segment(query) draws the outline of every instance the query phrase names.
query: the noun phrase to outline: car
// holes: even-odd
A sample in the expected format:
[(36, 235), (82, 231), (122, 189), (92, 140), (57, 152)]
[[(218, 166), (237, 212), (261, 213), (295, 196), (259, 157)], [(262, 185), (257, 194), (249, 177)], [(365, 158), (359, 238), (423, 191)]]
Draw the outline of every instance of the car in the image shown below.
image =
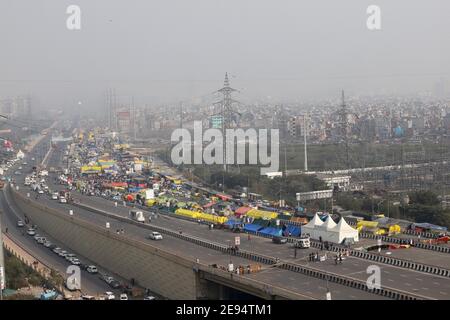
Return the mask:
[(17, 227), (24, 227), (25, 224), (24, 223), (22, 220), (18, 220), (17, 225)]
[(123, 293), (121, 294), (120, 295), (119, 300), (128, 300), (128, 298), (127, 294)]
[(38, 243), (43, 245), (46, 241), (46, 238), (45, 237), (41, 237), (36, 240)]
[(27, 234), (31, 236), (35, 236), (36, 234), (35, 229), (30, 228), (30, 229), (27, 230)]
[(37, 234), (35, 234), (34, 238), (36, 241), (43, 236), (40, 236), (42, 235)]
[(62, 250), (58, 253), (59, 256), (64, 257), (66, 256), (67, 252), (68, 251)]
[(144, 300), (155, 300), (157, 299), (153, 296), (146, 296), (145, 295)]
[(117, 289), (121, 288), (121, 285), (119, 281), (115, 280), (111, 281), (109, 284), (113, 289)]
[(61, 248), (57, 247), (55, 247), (52, 251), (57, 254), (58, 254), (63, 250)]
[(158, 232), (151, 232), (149, 235), (149, 239), (156, 240), (161, 240), (163, 239), (162, 235)]
[(98, 270), (96, 266), (92, 265), (91, 265), (87, 267), (86, 270), (89, 273), (94, 274), (98, 273)]
[(75, 258), (76, 258), (76, 255), (72, 253), (68, 253), (67, 255), (66, 253), (65, 259), (69, 261), (70, 259)]
[(56, 247), (57, 249), (57, 245), (53, 244), (50, 244), (48, 247), (49, 249), (53, 251)]
[(21, 165), (20, 167), (19, 165), (18, 170), (22, 170), (23, 169)]
[(44, 191), (42, 189), (38, 189), (38, 194), (44, 194)]
[(60, 203), (65, 203), (63, 204), (67, 203), (67, 202), (66, 198), (62, 197), (60, 199)]
[(14, 174), (17, 175), (21, 175), (21, 172), (19, 171), (15, 171)]
[(81, 263), (81, 261), (77, 258), (71, 258), (70, 260), (69, 258), (69, 262), (73, 265), (77, 265), (78, 267)]
[(115, 300), (115, 296), (113, 292), (111, 292), (107, 291), (106, 293), (105, 291), (105, 296), (106, 300)]
[(58, 200), (58, 193), (54, 193), (51, 195), (51, 199), (54, 200)]
[(82, 295), (81, 298), (83, 300), (95, 300), (95, 297), (90, 295)]
[(113, 277), (105, 275), (102, 276), (102, 280), (103, 280), (107, 283), (109, 284), (110, 283), (113, 281), (115, 281)]
[(51, 242), (47, 240), (47, 242), (46, 240), (44, 244), (43, 244), (46, 248), (50, 248), (52, 245), (52, 243)]
[(279, 237), (273, 237), (272, 240), (273, 243), (279, 244), (283, 244), (287, 243), (287, 238)]
[(27, 162), (23, 162), (22, 165), (28, 165), (28, 163)]

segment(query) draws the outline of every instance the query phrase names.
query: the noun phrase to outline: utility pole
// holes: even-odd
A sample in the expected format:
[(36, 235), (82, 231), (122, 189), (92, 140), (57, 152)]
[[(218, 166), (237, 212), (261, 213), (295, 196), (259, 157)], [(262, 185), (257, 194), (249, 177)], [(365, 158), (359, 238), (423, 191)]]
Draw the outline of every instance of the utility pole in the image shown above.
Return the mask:
[(304, 134), (304, 164), (305, 172), (309, 171), (308, 170), (308, 166), (307, 149), (307, 122), (306, 117), (307, 119), (307, 114), (305, 114), (303, 118)]

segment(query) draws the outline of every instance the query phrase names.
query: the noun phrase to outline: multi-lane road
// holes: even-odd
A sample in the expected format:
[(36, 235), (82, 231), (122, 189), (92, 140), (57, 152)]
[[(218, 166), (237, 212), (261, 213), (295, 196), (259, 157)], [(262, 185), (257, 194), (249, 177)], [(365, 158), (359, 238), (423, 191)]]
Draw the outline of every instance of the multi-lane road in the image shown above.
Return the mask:
[[(363, 259), (352, 257), (347, 257), (342, 264), (336, 265), (332, 259), (322, 262), (308, 262), (308, 254), (316, 251), (312, 249), (298, 250), (296, 258), (293, 248), (286, 244), (282, 245), (275, 244), (269, 239), (253, 236), (249, 240), (246, 235), (242, 234), (240, 248), (249, 251), (278, 258), (283, 261), (304, 265), (320, 270), (331, 272), (364, 281), (368, 278), (367, 268), (375, 263)], [(328, 286), (334, 299), (379, 299), (383, 298), (372, 293), (332, 283), (327, 283), (323, 280), (279, 268), (267, 266), (260, 272), (245, 276), (251, 278), (298, 292), (315, 299), (324, 299)], [(450, 299), (450, 279), (399, 267), (383, 264), (377, 264), (381, 271), (381, 287), (393, 288), (430, 299)], [(140, 226), (100, 214), (93, 210), (68, 204), (61, 204), (45, 195), (41, 195), (36, 201), (68, 213), (71, 209), (76, 216), (92, 224), (104, 227), (107, 222), (111, 223), (111, 230), (121, 229), (125, 231), (124, 236), (146, 241), (149, 230)], [(158, 219), (153, 216), (151, 224), (176, 231), (182, 230), (183, 234), (195, 236), (205, 240), (226, 245), (234, 244), (235, 234), (228, 231), (209, 229), (206, 225), (166, 215), (159, 215)], [(181, 239), (167, 236), (162, 240), (151, 244), (192, 260), (199, 259), (209, 264), (215, 263), (224, 265), (228, 263), (230, 257), (212, 249), (201, 247)], [(73, 191), (73, 198), (81, 204), (105, 211), (121, 217), (128, 217), (129, 208), (122, 205), (115, 206), (114, 202), (99, 197), (85, 196)], [(450, 265), (450, 255), (419, 249), (414, 249), (407, 258), (413, 261), (415, 256), (429, 264), (446, 267)], [(60, 167), (62, 156), (58, 148), (49, 155), (48, 166)], [(54, 174), (48, 178), (48, 184), (53, 191), (64, 188), (53, 181)], [(234, 256), (231, 258), (234, 264), (246, 265), (253, 262)], [(32, 192), (18, 181), (19, 191), (25, 195)], [(321, 254), (333, 255), (332, 253), (323, 251)], [(147, 212), (147, 218), (151, 214)]]

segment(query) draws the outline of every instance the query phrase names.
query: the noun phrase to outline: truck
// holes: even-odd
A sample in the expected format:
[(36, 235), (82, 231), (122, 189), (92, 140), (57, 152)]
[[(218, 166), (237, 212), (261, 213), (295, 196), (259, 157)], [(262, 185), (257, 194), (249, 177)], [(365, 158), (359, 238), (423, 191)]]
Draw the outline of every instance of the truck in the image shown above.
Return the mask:
[(294, 247), (304, 249), (310, 248), (311, 243), (310, 242), (310, 237), (308, 236), (302, 236), (294, 243)]
[(145, 222), (145, 218), (142, 211), (134, 209), (129, 211), (129, 215), (131, 219), (136, 221), (144, 223)]

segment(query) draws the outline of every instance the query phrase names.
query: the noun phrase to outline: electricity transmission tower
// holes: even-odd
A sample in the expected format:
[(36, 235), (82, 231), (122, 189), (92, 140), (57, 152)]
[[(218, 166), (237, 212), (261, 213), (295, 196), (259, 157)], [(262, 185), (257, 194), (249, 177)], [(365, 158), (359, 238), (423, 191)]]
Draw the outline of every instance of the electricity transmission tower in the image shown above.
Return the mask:
[[(225, 137), (226, 129), (230, 127), (232, 120), (233, 114), (241, 114), (233, 109), (233, 104), (240, 102), (232, 99), (232, 93), (238, 91), (230, 86), (228, 75), (226, 72), (224, 82), (224, 86), (220, 89), (217, 92), (222, 94), (223, 98), (219, 101), (214, 104), (221, 106), (221, 110), (222, 126), (221, 125), (222, 132), (222, 136)], [(222, 152), (223, 158), (223, 167), (225, 173), (227, 169), (226, 143), (223, 143), (223, 148)]]

